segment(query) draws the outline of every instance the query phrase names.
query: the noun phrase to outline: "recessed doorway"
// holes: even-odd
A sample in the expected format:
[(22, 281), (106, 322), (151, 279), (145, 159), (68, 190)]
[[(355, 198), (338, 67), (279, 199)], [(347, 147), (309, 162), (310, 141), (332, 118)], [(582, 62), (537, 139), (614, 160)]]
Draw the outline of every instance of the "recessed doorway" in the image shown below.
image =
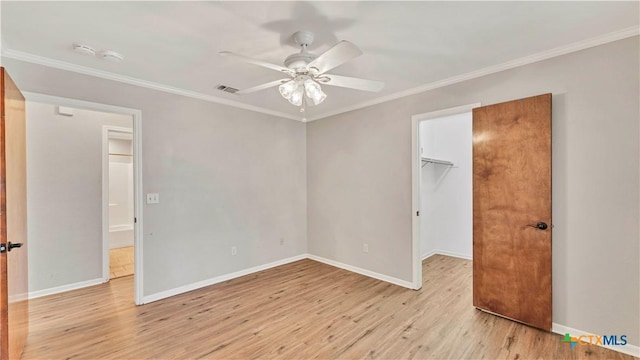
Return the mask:
[(103, 126), (103, 166), (103, 191), (108, 192), (102, 196), (107, 198), (107, 211), (108, 221), (103, 222), (104, 259), (105, 272), (108, 265), (108, 278), (112, 279), (134, 275), (134, 207), (133, 144), (132, 129), (124, 127)]

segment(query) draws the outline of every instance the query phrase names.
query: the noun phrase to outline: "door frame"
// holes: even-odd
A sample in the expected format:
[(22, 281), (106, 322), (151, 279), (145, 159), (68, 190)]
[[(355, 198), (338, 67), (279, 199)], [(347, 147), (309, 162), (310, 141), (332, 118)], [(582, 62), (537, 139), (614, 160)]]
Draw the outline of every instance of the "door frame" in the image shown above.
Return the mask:
[[(136, 220), (134, 224), (134, 300), (136, 305), (143, 305), (143, 247), (143, 203), (144, 198), (142, 190), (143, 179), (142, 178), (142, 110), (97, 103), (30, 92), (23, 92), (27, 101), (33, 101), (37, 102), (82, 109), (127, 115), (131, 115), (133, 120), (133, 165), (134, 187), (134, 216)], [(103, 222), (105, 215), (103, 210)]]
[(421, 172), (420, 135), (419, 126), (422, 121), (464, 113), (471, 112), (473, 108), (480, 107), (481, 103), (475, 103), (418, 114), (412, 116), (412, 136), (411, 140), (412, 172), (412, 265), (412, 283), (414, 291), (422, 288), (422, 264), (420, 244), (420, 217), (416, 215), (420, 210), (421, 196), (420, 192), (421, 184)]
[[(110, 167), (109, 169), (109, 139), (115, 138), (130, 139), (133, 141), (133, 128), (103, 125), (102, 130), (102, 152), (101, 156), (102, 160), (102, 229), (103, 277), (103, 282), (108, 282), (110, 279), (110, 245), (109, 240), (110, 224), (109, 201)], [(134, 191), (134, 208), (135, 206), (135, 189)], [(134, 234), (134, 250), (135, 248), (135, 232)], [(135, 148), (133, 148), (133, 154), (135, 157)], [(135, 230), (135, 221), (134, 228)], [(135, 268), (135, 259), (134, 266)]]

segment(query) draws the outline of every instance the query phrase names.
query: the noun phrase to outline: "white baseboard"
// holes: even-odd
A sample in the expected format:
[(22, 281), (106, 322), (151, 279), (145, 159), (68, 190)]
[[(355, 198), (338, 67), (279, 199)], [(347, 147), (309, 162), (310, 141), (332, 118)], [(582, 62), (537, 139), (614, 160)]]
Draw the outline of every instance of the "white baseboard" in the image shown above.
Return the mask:
[(231, 273), (218, 276), (190, 284), (171, 289), (145, 296), (143, 296), (141, 304), (144, 304), (156, 301), (184, 293), (215, 284), (250, 274), (286, 264), (307, 258), (307, 254), (302, 254), (296, 256), (245, 269)]
[(35, 291), (29, 292), (28, 297), (29, 299), (33, 299), (41, 297), (60, 293), (83, 288), (100, 284), (107, 282), (102, 278), (95, 279), (74, 283), (56, 287)]
[[(638, 346), (627, 343), (626, 345), (621, 345), (617, 346), (611, 345), (596, 345), (598, 346), (612, 350), (630, 355), (637, 357), (640, 357), (640, 347)], [(563, 325), (555, 323), (552, 323), (552, 332), (559, 334), (564, 335), (568, 333), (572, 336), (577, 336), (585, 334), (604, 335), (591, 332), (579, 330)], [(629, 339), (626, 340), (629, 341)]]
[(436, 249), (422, 255), (421, 259), (423, 260), (436, 254), (441, 255), (453, 257), (460, 258), (468, 260), (472, 260), (472, 256), (470, 256), (466, 254), (459, 253), (443, 250), (438, 250)]
[(113, 231), (109, 231), (108, 235), (109, 249), (121, 248), (124, 247), (134, 246), (134, 233), (133, 229), (122, 229), (124, 230)]
[(128, 231), (128, 230), (132, 231), (135, 229), (134, 228), (133, 224), (121, 224), (117, 225), (113, 225), (109, 226), (109, 232)]
[(432, 256), (437, 254), (437, 251), (435, 250), (433, 250), (426, 253), (421, 256), (421, 260), (424, 260)]
[(316, 255), (309, 254), (306, 256), (310, 259), (353, 272), (376, 279), (390, 283), (410, 289), (414, 289), (413, 283), (378, 273), (346, 264), (336, 261), (324, 258)]

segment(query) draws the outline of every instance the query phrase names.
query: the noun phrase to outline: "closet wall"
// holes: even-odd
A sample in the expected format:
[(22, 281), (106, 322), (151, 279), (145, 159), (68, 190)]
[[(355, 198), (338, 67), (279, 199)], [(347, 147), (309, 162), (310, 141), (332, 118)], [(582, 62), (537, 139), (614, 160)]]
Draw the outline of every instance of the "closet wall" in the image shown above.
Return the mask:
[(420, 125), (420, 133), (422, 157), (431, 158), (453, 162), (452, 166), (423, 162), (421, 185), (421, 256), (425, 258), (437, 253), (471, 259), (472, 255), (472, 122), (472, 113), (461, 114), (422, 121)]

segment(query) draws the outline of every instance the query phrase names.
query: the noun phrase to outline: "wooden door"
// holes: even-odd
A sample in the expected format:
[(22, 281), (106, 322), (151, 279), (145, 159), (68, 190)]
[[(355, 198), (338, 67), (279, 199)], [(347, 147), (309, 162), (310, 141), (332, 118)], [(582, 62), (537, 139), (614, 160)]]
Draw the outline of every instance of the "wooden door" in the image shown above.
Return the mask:
[(0, 340), (1, 346), (0, 359), (20, 359), (28, 331), (27, 268), (26, 169), (26, 141), (25, 100), (19, 90), (3, 68), (0, 68), (0, 208)]
[(473, 109), (473, 303), (477, 308), (545, 330), (551, 331), (551, 124), (551, 93)]

